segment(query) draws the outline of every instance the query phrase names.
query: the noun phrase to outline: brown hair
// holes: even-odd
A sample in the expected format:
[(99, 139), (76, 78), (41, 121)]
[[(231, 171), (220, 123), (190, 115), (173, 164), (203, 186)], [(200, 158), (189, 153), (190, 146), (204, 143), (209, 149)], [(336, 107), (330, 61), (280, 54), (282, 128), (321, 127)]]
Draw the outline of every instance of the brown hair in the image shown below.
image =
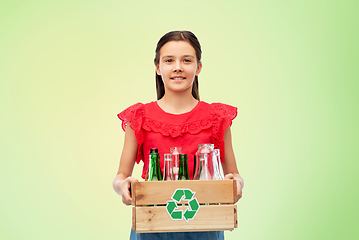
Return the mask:
[[(192, 32), (188, 31), (171, 31), (162, 36), (157, 45), (155, 53), (156, 53), (154, 61), (155, 65), (159, 64), (160, 50), (165, 43), (172, 41), (185, 41), (189, 43), (195, 50), (198, 63), (201, 61), (201, 53), (202, 53), (200, 44), (197, 38)], [(164, 95), (165, 94), (165, 90), (161, 75), (158, 75), (156, 71), (156, 82), (157, 100), (161, 99)], [(198, 83), (198, 76), (195, 76), (195, 77), (192, 88), (192, 94), (195, 99), (200, 100), (199, 94)]]

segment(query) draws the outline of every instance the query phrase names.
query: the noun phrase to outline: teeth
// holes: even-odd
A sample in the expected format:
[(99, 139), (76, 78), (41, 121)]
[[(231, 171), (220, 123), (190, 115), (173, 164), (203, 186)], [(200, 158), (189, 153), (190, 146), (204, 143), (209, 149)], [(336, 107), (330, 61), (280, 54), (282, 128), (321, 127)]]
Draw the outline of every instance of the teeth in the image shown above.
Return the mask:
[(180, 80), (185, 78), (172, 78), (175, 80)]

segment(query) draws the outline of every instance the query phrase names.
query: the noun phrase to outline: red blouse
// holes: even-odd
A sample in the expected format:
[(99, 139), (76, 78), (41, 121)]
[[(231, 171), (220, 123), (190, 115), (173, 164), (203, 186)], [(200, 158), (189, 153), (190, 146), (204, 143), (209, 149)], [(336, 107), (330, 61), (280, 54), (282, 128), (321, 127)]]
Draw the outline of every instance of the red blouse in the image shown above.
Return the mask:
[(220, 149), (221, 157), (223, 161), (224, 151), (224, 145), (223, 138), (225, 129), (231, 125), (233, 120), (237, 114), (237, 108), (229, 105), (218, 103), (209, 104), (205, 102), (201, 101), (190, 111), (182, 114), (174, 114), (168, 113), (159, 107), (156, 101), (145, 104), (136, 103), (123, 111), (117, 115), (122, 121), (122, 127), (125, 132), (127, 122), (131, 122), (130, 126), (135, 132), (136, 138), (139, 144), (137, 156), (137, 164), (142, 160), (144, 164), (141, 178), (145, 178), (146, 172), (148, 167), (150, 150), (152, 148), (157, 148), (160, 155), (161, 169), (163, 169), (163, 155), (170, 152), (170, 148), (175, 147), (182, 147), (182, 152), (187, 154), (190, 179), (192, 179), (194, 162), (194, 156), (198, 149), (198, 144), (209, 143), (213, 143), (216, 149)]

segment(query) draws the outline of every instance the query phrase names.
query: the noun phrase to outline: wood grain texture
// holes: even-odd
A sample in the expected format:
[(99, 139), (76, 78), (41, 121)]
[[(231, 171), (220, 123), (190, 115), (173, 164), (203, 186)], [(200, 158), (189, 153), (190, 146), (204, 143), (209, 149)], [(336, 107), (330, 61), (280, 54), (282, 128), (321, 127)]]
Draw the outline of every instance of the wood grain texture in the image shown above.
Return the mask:
[[(237, 220), (236, 213), (236, 205), (201, 205), (197, 215), (187, 223), (184, 219), (180, 220), (172, 220), (165, 208), (165, 206), (147, 207), (136, 207), (136, 223), (133, 227), (137, 233), (150, 232), (161, 232), (204, 231), (232, 230), (235, 228), (235, 224)], [(184, 211), (188, 206), (179, 206), (178, 209)]]
[(132, 228), (135, 232), (136, 230), (136, 207), (132, 207)]
[(235, 203), (237, 199), (237, 181), (233, 180), (233, 203)]
[(135, 195), (136, 191), (136, 186), (138, 185), (131, 183), (131, 191), (132, 205), (135, 205), (136, 199), (136, 193)]
[(132, 183), (132, 190), (133, 194), (132, 198), (133, 200), (132, 204), (136, 206), (152, 205), (157, 204), (166, 204), (168, 200), (171, 200), (172, 195), (176, 189), (181, 188), (187, 188), (195, 192), (195, 196), (199, 203), (229, 203), (233, 204), (236, 199), (236, 184), (235, 180), (210, 180), (206, 181), (194, 180), (188, 180), (186, 181), (163, 181), (143, 182), (145, 181)]
[(238, 224), (237, 211), (237, 207), (238, 206), (234, 205), (234, 228), (238, 228)]

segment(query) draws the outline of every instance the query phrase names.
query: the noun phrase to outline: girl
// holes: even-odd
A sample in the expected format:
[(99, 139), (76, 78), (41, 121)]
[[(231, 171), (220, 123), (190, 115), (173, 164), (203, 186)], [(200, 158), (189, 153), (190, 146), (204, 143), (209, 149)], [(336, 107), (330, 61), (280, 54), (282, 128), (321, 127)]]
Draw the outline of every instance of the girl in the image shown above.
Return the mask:
[[(183, 152), (188, 155), (189, 174), (193, 177), (193, 157), (197, 150), (198, 143), (213, 143), (216, 149), (220, 149), (223, 170), (225, 175), (225, 179), (235, 179), (237, 183), (237, 201), (242, 197), (243, 180), (238, 172), (232, 147), (230, 126), (237, 113), (237, 108), (219, 103), (209, 104), (200, 100), (198, 89), (198, 76), (202, 70), (201, 55), (201, 47), (199, 41), (193, 33), (188, 31), (173, 31), (164, 35), (158, 42), (154, 61), (156, 69), (156, 80), (157, 100), (146, 104), (136, 103), (117, 115), (122, 121), (122, 126), (125, 131), (125, 139), (118, 172), (113, 182), (114, 189), (121, 196), (124, 204), (131, 205), (132, 200), (129, 188), (132, 182), (139, 181), (131, 176), (135, 162), (139, 163), (142, 159), (144, 163), (142, 174), (144, 179), (149, 163), (148, 157), (151, 148), (157, 148), (161, 156), (169, 151), (171, 147), (182, 147)], [(138, 234), (132, 230), (130, 239), (182, 239), (224, 239), (223, 231), (219, 232), (156, 233)], [(163, 160), (160, 167), (163, 168)]]

